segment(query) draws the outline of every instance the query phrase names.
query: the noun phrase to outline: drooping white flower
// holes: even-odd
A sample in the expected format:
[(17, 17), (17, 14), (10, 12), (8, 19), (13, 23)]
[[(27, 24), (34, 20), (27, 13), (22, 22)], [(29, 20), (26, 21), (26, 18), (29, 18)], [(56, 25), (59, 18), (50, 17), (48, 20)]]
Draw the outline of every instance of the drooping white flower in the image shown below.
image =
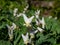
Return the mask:
[(22, 13), (17, 14), (18, 9), (16, 7), (13, 12), (14, 12), (13, 15), (17, 17), (19, 17), (23, 15), (23, 13), (24, 15), (27, 9), (28, 9), (29, 5), (27, 5), (24, 9)]
[(14, 16), (18, 15), (16, 14), (17, 12), (18, 10), (19, 9), (15, 8), (13, 14)]
[(35, 19), (36, 25), (39, 25), (39, 22), (36, 20)]
[(29, 18), (24, 14), (23, 16), (25, 23), (25, 24), (27, 27), (32, 25), (29, 24), (31, 23), (33, 18), (35, 17), (33, 16)]
[(37, 28), (38, 31), (43, 32), (44, 30), (42, 28), (38, 27)]
[(28, 33), (25, 35), (22, 34), (22, 37), (25, 44), (29, 43), (29, 38)]
[(25, 12), (28, 8), (30, 6), (28, 5), (27, 5), (24, 9)]
[(40, 10), (37, 10), (35, 13), (36, 18), (38, 19), (39, 18)]
[(42, 20), (38, 19), (35, 19), (36, 25), (40, 25), (40, 21)]
[(16, 24), (14, 23), (13, 22), (11, 28), (13, 28), (13, 30), (16, 28)]
[(51, 16), (47, 17), (50, 19), (53, 17)]
[(23, 11), (24, 14), (26, 11)]
[(31, 38), (32, 38), (36, 37), (33, 35), (35, 34), (39, 31), (37, 30), (33, 30), (35, 31), (31, 31), (30, 34)]
[(23, 13), (19, 13), (16, 17), (19, 17), (23, 15)]
[(29, 6), (28, 4), (24, 9), (23, 13), (25, 13), (27, 10)]
[(45, 26), (45, 21), (43, 16), (41, 21), (40, 19), (40, 23), (42, 24), (42, 28), (46, 27)]
[(58, 17), (53, 18), (56, 20), (57, 18)]
[(12, 38), (13, 40), (13, 31), (16, 27), (17, 26), (13, 23), (12, 22), (12, 26), (7, 25), (8, 29), (8, 33), (10, 41)]

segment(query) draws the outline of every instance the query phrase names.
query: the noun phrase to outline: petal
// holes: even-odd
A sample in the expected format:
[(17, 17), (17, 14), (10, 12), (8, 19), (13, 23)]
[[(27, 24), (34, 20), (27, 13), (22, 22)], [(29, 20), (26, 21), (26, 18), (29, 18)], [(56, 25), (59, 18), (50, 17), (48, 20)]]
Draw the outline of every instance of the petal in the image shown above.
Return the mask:
[(37, 10), (37, 14), (41, 13), (40, 12), (40, 10)]
[(34, 33), (37, 33), (38, 31), (39, 30), (35, 30)]
[(29, 40), (28, 33), (25, 35), (22, 34), (22, 37), (24, 41), (25, 41)]
[(50, 19), (53, 17), (51, 16), (47, 17)]
[(35, 22), (36, 20), (36, 25), (40, 24), (39, 23), (36, 19)]
[(9, 30), (10, 28), (10, 27), (7, 23), (6, 27), (7, 26)]
[(36, 28), (41, 32), (44, 30), (39, 27)]
[(42, 24), (42, 28), (44, 29), (45, 25), (46, 24)]
[(40, 22), (41, 24), (45, 24), (44, 18), (43, 16), (41, 21), (40, 19)]
[(23, 16), (25, 23), (29, 22), (28, 17), (24, 14)]
[(28, 34), (27, 32), (26, 37), (28, 40)]
[(43, 24), (44, 23), (44, 19), (43, 16), (41, 21), (40, 19), (40, 23)]
[(14, 30), (16, 28), (16, 24), (14, 23), (12, 23), (11, 30)]
[(39, 18), (39, 15), (36, 15), (36, 18)]
[(16, 7), (14, 10), (14, 15), (15, 17), (18, 10)]
[(24, 42), (26, 37), (22, 34), (22, 35), (23, 40)]
[(23, 15), (24, 14), (20, 13), (16, 16), (19, 17)]
[(36, 18), (39, 18), (40, 10), (37, 10), (35, 13)]
[(29, 22), (31, 23), (33, 18), (35, 17), (33, 16), (29, 18)]
[(44, 28), (45, 24), (44, 17), (42, 17), (42, 28)]

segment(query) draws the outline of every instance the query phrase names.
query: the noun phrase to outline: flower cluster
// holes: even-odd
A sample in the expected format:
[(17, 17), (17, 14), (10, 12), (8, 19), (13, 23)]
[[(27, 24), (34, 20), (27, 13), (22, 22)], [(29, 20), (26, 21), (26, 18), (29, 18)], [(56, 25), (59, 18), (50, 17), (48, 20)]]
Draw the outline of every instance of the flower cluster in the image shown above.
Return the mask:
[[(18, 9), (16, 7), (14, 10), (13, 16), (19, 18), (20, 18), (21, 15), (24, 21), (24, 24), (21, 24), (27, 28), (30, 28), (27, 30), (31, 30), (25, 34), (27, 35), (25, 35), (22, 33), (21, 35), (24, 42), (24, 44), (28, 44), (28, 43), (33, 45), (34, 44), (32, 39), (35, 38), (35, 34), (39, 32), (42, 33), (46, 30), (43, 29), (45, 29), (45, 25), (46, 25), (44, 17), (43, 16), (40, 20), (40, 14), (41, 10), (36, 9), (38, 10), (34, 12), (36, 13), (30, 17), (26, 16), (28, 15), (24, 13), (27, 11), (27, 10), (29, 6), (27, 5), (25, 9), (24, 7), (24, 11), (21, 13), (17, 14)], [(9, 39), (12, 40), (13, 38), (13, 32), (16, 28), (17, 27), (15, 23), (12, 23), (12, 26), (9, 26), (7, 23), (8, 31)], [(34, 26), (32, 24), (34, 18), (35, 24), (37, 27), (35, 29), (33, 28)], [(48, 17), (49, 19), (53, 17), (51, 16)], [(57, 19), (57, 17), (54, 18)]]
[[(31, 43), (33, 38), (35, 38), (35, 35), (37, 32), (43, 32), (44, 31), (43, 29), (45, 28), (45, 20), (44, 20), (44, 17), (42, 17), (42, 19), (39, 18), (39, 15), (40, 15), (40, 10), (35, 11), (35, 14), (32, 16), (28, 18), (27, 15), (25, 13), (27, 11), (28, 8), (28, 5), (26, 6), (26, 8), (24, 8), (24, 11), (22, 13), (17, 14), (18, 9), (16, 8), (14, 9), (14, 13), (13, 14), (14, 16), (18, 18), (19, 17), (20, 18), (21, 15), (23, 17), (25, 23), (22, 25), (25, 26), (30, 29), (29, 33), (27, 32), (27, 34), (26, 35), (22, 34), (22, 38), (23, 38), (24, 44)], [(9, 34), (9, 37), (10, 39), (13, 39), (13, 30), (16, 28), (16, 24), (15, 23), (12, 23), (12, 26), (7, 25), (8, 28), (8, 34)], [(35, 22), (37, 26), (36, 30), (35, 30), (32, 28), (32, 29), (29, 28), (34, 27), (32, 26), (32, 21), (35, 18)], [(39, 26), (41, 23), (42, 27)], [(30, 38), (29, 38), (30, 35)], [(36, 18), (35, 17), (36, 17)]]

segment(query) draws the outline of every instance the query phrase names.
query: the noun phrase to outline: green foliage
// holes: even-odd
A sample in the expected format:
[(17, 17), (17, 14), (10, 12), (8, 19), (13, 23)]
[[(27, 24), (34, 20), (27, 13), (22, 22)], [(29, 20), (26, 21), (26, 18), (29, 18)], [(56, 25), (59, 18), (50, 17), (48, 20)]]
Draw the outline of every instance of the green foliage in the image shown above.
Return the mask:
[[(57, 41), (58, 38), (59, 40), (60, 35), (59, 37), (60, 32), (60, 28), (59, 30), (60, 26), (59, 26), (60, 22), (59, 24), (58, 21), (53, 18), (49, 19), (50, 18), (46, 18), (45, 22), (46, 20), (46, 25), (45, 32), (43, 33), (38, 33), (36, 36), (37, 39), (35, 43), (36, 43), (36, 45), (39, 45), (37, 44), (41, 45), (56, 45)], [(37, 42), (37, 40), (38, 40), (38, 41)]]

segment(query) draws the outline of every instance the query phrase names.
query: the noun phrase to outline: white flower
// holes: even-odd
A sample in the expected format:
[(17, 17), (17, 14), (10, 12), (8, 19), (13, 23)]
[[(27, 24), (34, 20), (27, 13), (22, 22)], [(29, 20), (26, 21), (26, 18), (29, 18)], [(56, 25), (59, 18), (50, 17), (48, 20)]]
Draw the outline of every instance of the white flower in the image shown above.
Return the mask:
[(47, 17), (50, 19), (53, 17), (51, 16)]
[(31, 31), (30, 34), (31, 38), (34, 38), (34, 34), (35, 34), (39, 31), (37, 30), (33, 30), (35, 31)]
[(25, 13), (27, 10), (29, 6), (28, 4), (24, 9), (23, 13)]
[(40, 22), (42, 24), (42, 28), (44, 28), (45, 24), (44, 18), (43, 16), (41, 21), (39, 18), (34, 21), (36, 21), (36, 25), (40, 25)]
[(56, 20), (57, 18), (58, 17), (53, 18)]
[(42, 28), (44, 28), (45, 24), (44, 17), (41, 18), (43, 19), (39, 22), (42, 24)]
[(31, 23), (33, 18), (35, 17), (33, 16), (29, 18), (24, 14), (23, 17), (26, 24), (25, 24), (27, 27), (32, 25), (29, 24)]
[(23, 15), (23, 13), (19, 13), (16, 17), (19, 17)]
[(29, 5), (27, 5), (25, 9), (24, 7), (24, 11), (26, 11), (28, 9)]
[(36, 23), (36, 25), (40, 25), (40, 21), (42, 20), (39, 19), (35, 19)]
[(13, 28), (13, 30), (16, 28), (16, 24), (14, 23), (13, 22), (11, 28)]
[(24, 14), (26, 11), (23, 11)]
[(36, 19), (35, 22), (36, 20), (36, 25), (39, 25), (39, 23)]
[(35, 13), (36, 18), (39, 18), (40, 10), (37, 10)]
[(29, 43), (29, 40), (28, 33), (25, 35), (22, 34), (22, 37), (25, 44)]
[(17, 26), (13, 23), (12, 22), (12, 26), (7, 25), (8, 29), (8, 33), (10, 40), (13, 39), (13, 31), (16, 27)]
[(18, 14), (16, 14), (18, 10), (16, 7), (14, 10), (14, 14), (12, 15), (16, 16)]
[(45, 31), (39, 27), (37, 27), (37, 31), (38, 30), (41, 32)]

